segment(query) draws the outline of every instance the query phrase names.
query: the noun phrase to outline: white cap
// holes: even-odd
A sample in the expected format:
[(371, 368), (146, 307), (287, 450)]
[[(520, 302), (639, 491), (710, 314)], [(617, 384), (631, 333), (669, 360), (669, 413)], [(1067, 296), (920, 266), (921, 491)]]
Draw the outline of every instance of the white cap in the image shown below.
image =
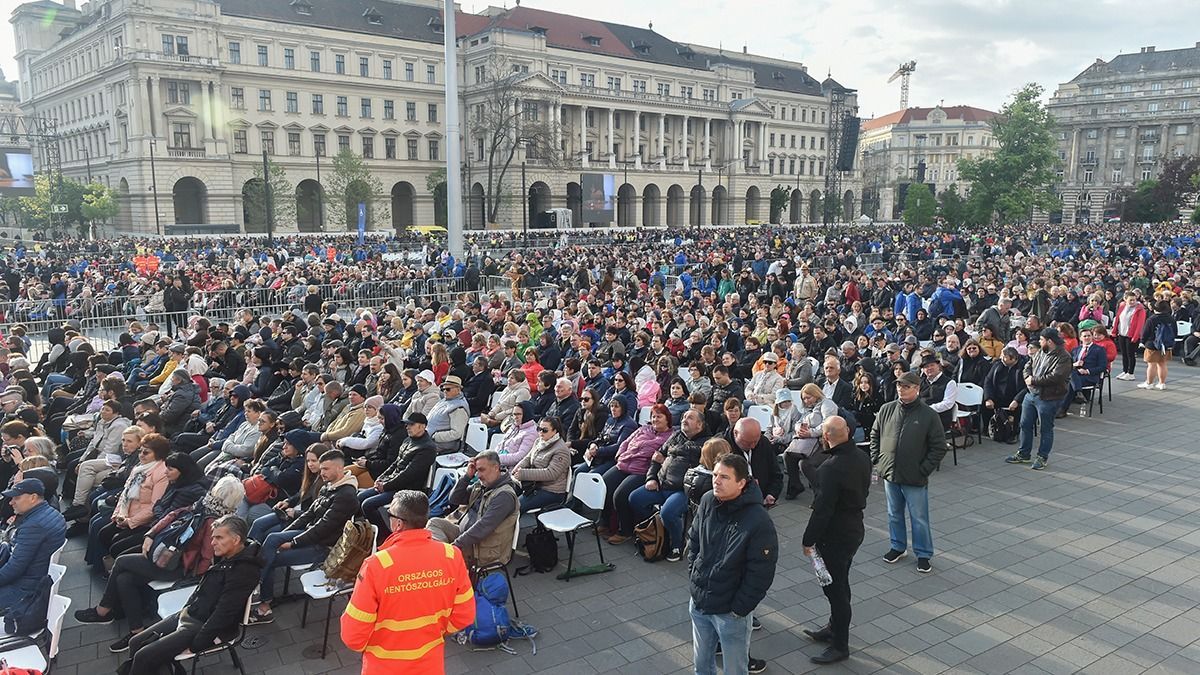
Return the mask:
[(434, 374), (431, 370), (426, 369), (421, 371), (417, 376), (419, 379), (423, 379), (432, 384), (435, 382), (436, 378)]

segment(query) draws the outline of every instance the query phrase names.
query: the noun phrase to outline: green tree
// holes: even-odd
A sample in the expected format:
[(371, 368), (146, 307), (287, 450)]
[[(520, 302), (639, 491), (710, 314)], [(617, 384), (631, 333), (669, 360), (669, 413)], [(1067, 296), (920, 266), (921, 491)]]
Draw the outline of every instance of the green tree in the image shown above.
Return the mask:
[(1178, 210), (1194, 202), (1196, 195), (1200, 188), (1197, 184), (1200, 176), (1200, 157), (1188, 155), (1165, 160), (1158, 172), (1153, 198), (1168, 210), (1173, 211), (1166, 220), (1175, 219)]
[(779, 224), (783, 219), (782, 215), (789, 204), (791, 193), (791, 188), (782, 185), (779, 185), (770, 192), (770, 222), (774, 224)]
[(1061, 201), (1051, 190), (1057, 163), (1056, 144), (1052, 133), (1054, 122), (1040, 99), (1044, 88), (1032, 82), (1016, 92), (992, 123), (992, 132), (998, 146), (993, 156), (960, 160), (958, 164), (960, 177), (972, 184), (971, 196), (977, 213), (990, 221), (994, 217), (1005, 224), (1028, 221), (1034, 208), (1052, 212)]
[(79, 224), (80, 237), (87, 237), (92, 225), (98, 222), (107, 222), (116, 216), (119, 210), (119, 204), (114, 191), (109, 186), (94, 182), (85, 186), (81, 208), (81, 214), (84, 220)]
[(908, 188), (902, 215), (903, 221), (908, 225), (922, 227), (932, 225), (936, 204), (934, 198), (928, 186), (922, 183), (911, 183)]
[(381, 183), (371, 172), (361, 158), (348, 149), (344, 149), (334, 158), (332, 175), (329, 181), (327, 192), (329, 203), (334, 206), (328, 211), (335, 226), (339, 226), (344, 230), (352, 230), (357, 228), (357, 204), (365, 203), (367, 207), (367, 230), (379, 229), (378, 225), (390, 217), (388, 208), (376, 208), (375, 201), (383, 192)]
[[(44, 173), (35, 176), (35, 195), (20, 198), (21, 219), (28, 228), (64, 233), (69, 227), (83, 222), (84, 218), (81, 212), (85, 190), (85, 186), (75, 181)], [(51, 213), (54, 204), (66, 204), (67, 213)]]
[(946, 223), (955, 226), (963, 224), (967, 218), (967, 203), (959, 192), (956, 184), (951, 184), (947, 189), (943, 190), (939, 197), (940, 214)]
[(435, 224), (445, 227), (448, 221), (447, 210), (447, 193), (446, 170), (444, 167), (437, 170), (426, 175), (426, 183), (427, 189), (433, 196), (435, 212)]
[(1160, 199), (1161, 187), (1159, 181), (1153, 180), (1141, 181), (1133, 190), (1123, 190), (1113, 200), (1119, 199), (1122, 204), (1120, 216), (1123, 221), (1145, 223), (1162, 222), (1172, 220), (1178, 215), (1178, 207), (1173, 205), (1167, 200)]
[[(268, 170), (270, 174), (271, 206), (274, 217), (273, 224), (276, 229), (282, 226), (289, 227), (297, 223), (294, 188), (286, 178), (286, 169), (268, 158)], [(243, 194), (243, 205), (247, 218), (247, 223), (265, 224), (267, 217), (267, 200), (266, 185), (261, 162), (256, 162), (254, 179), (245, 186)]]

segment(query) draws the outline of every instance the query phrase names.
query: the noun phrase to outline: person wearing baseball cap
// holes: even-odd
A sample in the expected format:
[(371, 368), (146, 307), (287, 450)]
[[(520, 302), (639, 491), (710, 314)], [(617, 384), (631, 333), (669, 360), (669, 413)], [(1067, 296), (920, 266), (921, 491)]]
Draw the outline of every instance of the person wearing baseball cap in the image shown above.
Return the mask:
[(395, 461), (374, 480), (373, 486), (358, 493), (361, 509), (370, 522), (378, 526), (381, 537), (385, 538), (391, 532), (388, 519), (382, 511), (399, 490), (424, 490), (429, 472), (435, 461), (437, 450), (427, 430), (428, 419), (421, 412), (412, 412), (402, 420), (408, 436), (398, 449)]
[[(447, 375), (440, 388), (442, 396), (428, 413), (428, 431), (439, 453), (457, 452), (461, 449), (470, 415), (468, 402), (462, 392), (462, 379), (455, 375)], [(472, 455), (487, 448), (475, 448), (466, 451)]]
[(15, 532), (10, 534), (11, 554), (0, 568), (0, 608), (0, 612), (6, 614), (36, 592), (46, 575), (51, 555), (65, 543), (67, 525), (62, 514), (45, 501), (45, 485), (37, 478), (26, 478), (15, 483), (0, 495), (7, 499), (16, 517)]
[(877, 466), (879, 476), (883, 478), (887, 501), (891, 549), (883, 556), (883, 561), (892, 565), (907, 555), (908, 536), (904, 521), (906, 509), (912, 523), (912, 539), (919, 574), (932, 572), (933, 541), (928, 508), (928, 479), (938, 467), (948, 448), (944, 427), (940, 418), (920, 397), (921, 379), (915, 371), (907, 371), (896, 378), (897, 398), (881, 406), (870, 434), (871, 462)]

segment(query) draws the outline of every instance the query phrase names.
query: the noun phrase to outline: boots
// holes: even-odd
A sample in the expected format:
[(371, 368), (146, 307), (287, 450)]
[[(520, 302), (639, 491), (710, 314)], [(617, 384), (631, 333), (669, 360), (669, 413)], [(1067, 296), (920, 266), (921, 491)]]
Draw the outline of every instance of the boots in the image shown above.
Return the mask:
[(788, 500), (795, 500), (805, 489), (800, 478), (800, 457), (794, 453), (784, 453), (784, 459), (786, 468), (787, 480), (787, 487), (784, 497)]

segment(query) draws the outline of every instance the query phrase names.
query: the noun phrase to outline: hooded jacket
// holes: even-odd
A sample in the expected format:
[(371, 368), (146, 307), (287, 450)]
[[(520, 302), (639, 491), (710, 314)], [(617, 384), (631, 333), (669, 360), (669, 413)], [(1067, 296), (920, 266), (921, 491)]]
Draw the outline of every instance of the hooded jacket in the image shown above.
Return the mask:
[(247, 601), (259, 582), (263, 565), (259, 552), (259, 544), (250, 540), (241, 553), (230, 558), (217, 559), (207, 570), (180, 613), (181, 622), (192, 620), (202, 623), (200, 629), (193, 638), (189, 649), (198, 653), (212, 646), (216, 639), (230, 640), (237, 635)]
[(345, 524), (359, 508), (357, 496), (357, 478), (348, 472), (338, 480), (322, 487), (313, 503), (290, 524), (286, 527), (286, 531), (303, 530), (292, 540), (294, 547), (309, 546), (332, 547), (339, 539)]
[(719, 501), (711, 490), (702, 497), (688, 534), (687, 555), (691, 598), (697, 611), (706, 614), (725, 614), (731, 612), (740, 617), (749, 616), (763, 599), (773, 582), (778, 558), (778, 540), (774, 525), (762, 504), (763, 494), (756, 483), (750, 479), (740, 495), (728, 501)]

